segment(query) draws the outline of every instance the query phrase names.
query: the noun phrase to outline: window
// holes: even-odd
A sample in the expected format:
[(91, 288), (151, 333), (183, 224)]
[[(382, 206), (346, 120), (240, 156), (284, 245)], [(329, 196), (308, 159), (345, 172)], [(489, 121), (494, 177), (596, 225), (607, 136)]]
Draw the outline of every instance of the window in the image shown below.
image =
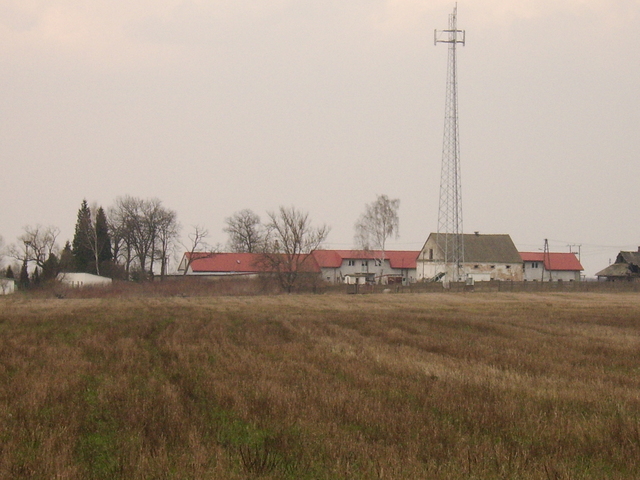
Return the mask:
[(506, 269), (510, 269), (511, 267), (512, 266), (508, 265), (507, 264)]
[(367, 260), (363, 260), (361, 265), (363, 266), (361, 267), (368, 267), (368, 262)]
[(355, 266), (355, 260), (348, 260), (348, 266)]
[(376, 267), (380, 267), (382, 265), (382, 261), (380, 259), (376, 259), (375, 261), (375, 265)]
[(479, 267), (479, 265), (474, 265), (474, 269), (478, 269)]
[(429, 260), (433, 260), (433, 249), (429, 249)]

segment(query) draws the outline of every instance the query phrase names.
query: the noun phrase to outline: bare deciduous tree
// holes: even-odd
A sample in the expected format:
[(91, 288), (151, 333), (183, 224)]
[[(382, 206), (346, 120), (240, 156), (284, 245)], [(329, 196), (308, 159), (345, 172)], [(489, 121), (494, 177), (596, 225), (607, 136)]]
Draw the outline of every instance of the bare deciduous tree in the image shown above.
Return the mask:
[(192, 226), (192, 231), (188, 235), (189, 242), (187, 245), (181, 244), (186, 251), (178, 269), (183, 271), (183, 276), (187, 274), (189, 267), (195, 259), (216, 255), (216, 249), (208, 244), (205, 240), (208, 237), (209, 233), (207, 229), (199, 225)]
[(281, 206), (278, 212), (268, 212), (269, 222), (266, 226), (267, 234), (263, 256), (265, 267), (276, 274), (281, 287), (288, 292), (292, 291), (300, 277), (300, 275), (309, 271), (309, 253), (319, 247), (326, 238), (330, 229), (325, 225), (318, 227), (312, 227), (307, 213), (301, 212), (293, 207), (287, 208)]
[[(127, 195), (127, 196), (117, 198), (115, 204), (110, 210), (110, 215), (109, 215), (112, 240), (114, 244), (114, 258), (118, 260), (122, 258), (127, 276), (130, 276), (132, 266), (137, 256), (143, 270), (145, 266), (147, 257), (146, 252), (144, 248), (146, 236), (143, 225), (142, 218), (142, 200)], [(139, 255), (142, 250), (143, 254), (143, 261), (140, 260)]]
[(130, 271), (130, 267), (133, 260), (132, 255), (132, 246), (130, 229), (128, 227), (129, 222), (127, 212), (120, 204), (122, 199), (120, 198), (116, 200), (116, 205), (109, 208), (107, 218), (109, 233), (111, 238), (114, 262), (122, 264), (128, 277)]
[(114, 253), (114, 259), (124, 262), (125, 270), (129, 276), (132, 265), (136, 264), (144, 274), (153, 277), (154, 273), (154, 265), (156, 261), (161, 261), (161, 275), (166, 274), (166, 264), (172, 246), (177, 239), (179, 229), (176, 212), (163, 207), (160, 200), (156, 198), (145, 200), (129, 196), (117, 198), (115, 205), (110, 209), (109, 224)]
[(168, 261), (171, 253), (174, 253), (174, 247), (179, 235), (180, 226), (177, 221), (177, 214), (175, 211), (163, 208), (158, 216), (156, 241), (158, 245), (156, 249), (157, 252), (156, 259), (161, 262), (160, 271), (161, 280), (163, 280), (167, 272)]
[(360, 217), (355, 225), (355, 235), (354, 239), (356, 247), (366, 250), (379, 252), (379, 262), (382, 267), (385, 257), (386, 243), (388, 239), (393, 237), (397, 238), (399, 230), (399, 219), (398, 212), (400, 201), (399, 199), (389, 199), (387, 195), (378, 195), (375, 201), (365, 206), (365, 211)]
[(23, 227), (24, 233), (18, 238), (19, 242), (18, 245), (13, 244), (9, 248), (9, 255), (13, 258), (25, 265), (32, 262), (39, 268), (43, 268), (48, 258), (53, 254), (58, 253), (58, 247), (56, 242), (60, 232), (58, 228), (53, 226), (43, 227), (39, 224), (34, 227), (30, 226)]
[(244, 209), (225, 219), (227, 227), (223, 230), (229, 234), (228, 247), (232, 252), (243, 253), (254, 253), (258, 252), (262, 249), (265, 237), (264, 229), (260, 222), (260, 217), (252, 211), (248, 209)]

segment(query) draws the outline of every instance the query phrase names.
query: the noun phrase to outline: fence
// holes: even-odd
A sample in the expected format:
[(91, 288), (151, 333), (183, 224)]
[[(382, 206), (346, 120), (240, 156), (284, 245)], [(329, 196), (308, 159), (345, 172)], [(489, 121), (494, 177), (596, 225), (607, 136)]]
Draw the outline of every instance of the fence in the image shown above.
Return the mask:
[(463, 282), (449, 284), (449, 288), (444, 288), (442, 283), (438, 282), (428, 283), (417, 283), (405, 286), (397, 285), (359, 285), (357, 289), (352, 285), (343, 285), (339, 287), (341, 291), (351, 294), (394, 293), (438, 293), (449, 292), (453, 293), (472, 292), (512, 292), (516, 293), (529, 292), (584, 292), (603, 293), (626, 292), (640, 292), (640, 282), (604, 282), (592, 281), (570, 282), (522, 282), (500, 281), (488, 281), (486, 282), (477, 282), (473, 285), (468, 285)]

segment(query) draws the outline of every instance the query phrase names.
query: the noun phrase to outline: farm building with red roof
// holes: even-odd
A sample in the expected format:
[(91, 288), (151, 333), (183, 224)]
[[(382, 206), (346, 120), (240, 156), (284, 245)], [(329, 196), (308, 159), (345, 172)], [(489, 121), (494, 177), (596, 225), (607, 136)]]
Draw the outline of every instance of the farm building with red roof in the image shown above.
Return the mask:
[[(250, 253), (216, 253), (198, 252), (194, 253), (186, 252), (183, 256), (178, 268), (179, 273), (184, 274), (186, 269), (186, 275), (203, 276), (256, 276), (260, 274), (271, 273), (276, 273), (269, 265), (262, 254)], [(321, 270), (316, 261), (311, 255), (304, 255), (302, 259), (298, 264), (301, 266), (300, 271), (319, 274)]]
[(519, 252), (524, 264), (524, 281), (579, 281), (583, 268), (580, 262), (574, 253), (544, 252)]
[[(416, 281), (416, 261), (419, 251), (384, 251), (340, 250), (316, 250), (304, 257), (301, 264), (305, 273), (317, 273), (325, 281), (332, 283), (400, 283), (407, 284)], [(265, 273), (276, 273), (269, 270), (262, 254), (240, 253), (212, 253), (200, 252), (192, 254), (188, 252), (183, 255), (177, 272), (198, 276), (255, 276)]]
[(419, 251), (390, 251), (340, 250), (315, 250), (311, 254), (316, 260), (322, 271), (322, 279), (330, 283), (397, 283), (408, 284), (416, 281), (416, 261)]

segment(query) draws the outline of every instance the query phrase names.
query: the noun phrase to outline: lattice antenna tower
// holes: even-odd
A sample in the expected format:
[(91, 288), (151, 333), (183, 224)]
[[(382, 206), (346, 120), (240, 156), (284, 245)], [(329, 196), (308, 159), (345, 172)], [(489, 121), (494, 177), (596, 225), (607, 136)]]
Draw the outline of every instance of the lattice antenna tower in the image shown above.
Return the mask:
[(448, 52), (448, 58), (444, 129), (439, 203), (438, 226), (436, 240), (439, 248), (444, 255), (445, 280), (461, 281), (462, 265), (464, 261), (464, 250), (461, 187), (460, 152), (458, 118), (457, 67), (456, 48), (458, 44), (465, 45), (465, 31), (457, 29), (457, 3), (449, 17), (449, 26), (448, 30), (434, 31), (434, 45), (445, 43), (449, 45)]

